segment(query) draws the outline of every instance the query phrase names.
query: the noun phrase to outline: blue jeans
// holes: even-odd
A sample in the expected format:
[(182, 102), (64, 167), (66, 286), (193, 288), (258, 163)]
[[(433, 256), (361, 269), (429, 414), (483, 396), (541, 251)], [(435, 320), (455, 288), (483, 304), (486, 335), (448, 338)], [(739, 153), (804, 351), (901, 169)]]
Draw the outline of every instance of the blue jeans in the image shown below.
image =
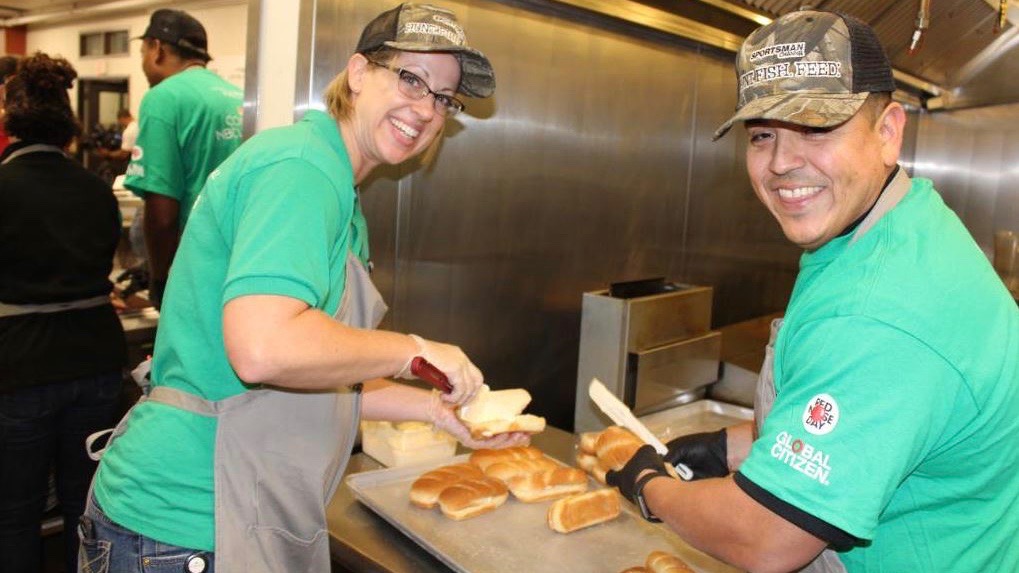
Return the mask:
[(0, 394), (0, 554), (3, 564), (0, 568), (6, 573), (39, 573), (42, 569), (41, 523), (49, 490), (49, 478), (51, 467), (55, 472), (57, 494), (64, 523), (66, 568), (73, 572), (76, 561), (77, 541), (73, 533), (84, 508), (88, 489), (96, 464), (86, 456), (84, 443), (89, 434), (115, 424), (123, 378), (119, 372), (27, 387)]
[(79, 525), (78, 532), (81, 542), (77, 573), (213, 573), (213, 553), (165, 544), (127, 529), (113, 522), (102, 510), (93, 495)]

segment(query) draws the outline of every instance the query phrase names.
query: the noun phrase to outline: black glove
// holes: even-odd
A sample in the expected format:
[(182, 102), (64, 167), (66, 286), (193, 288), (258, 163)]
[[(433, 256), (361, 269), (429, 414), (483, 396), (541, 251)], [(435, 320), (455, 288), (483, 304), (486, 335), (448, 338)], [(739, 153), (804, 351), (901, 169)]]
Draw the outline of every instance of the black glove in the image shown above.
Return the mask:
[(697, 433), (679, 437), (667, 443), (668, 451), (664, 460), (675, 466), (681, 463), (687, 466), (693, 473), (693, 479), (698, 479), (727, 476), (729, 472), (727, 460), (727, 434), (724, 428), (716, 432)]
[(647, 470), (651, 470), (656, 475), (671, 477), (667, 472), (664, 461), (654, 448), (649, 445), (644, 445), (638, 449), (622, 469), (618, 471), (611, 470), (606, 473), (606, 481), (608, 485), (618, 488), (621, 494), (627, 499), (634, 503), (639, 505), (636, 499), (638, 477)]

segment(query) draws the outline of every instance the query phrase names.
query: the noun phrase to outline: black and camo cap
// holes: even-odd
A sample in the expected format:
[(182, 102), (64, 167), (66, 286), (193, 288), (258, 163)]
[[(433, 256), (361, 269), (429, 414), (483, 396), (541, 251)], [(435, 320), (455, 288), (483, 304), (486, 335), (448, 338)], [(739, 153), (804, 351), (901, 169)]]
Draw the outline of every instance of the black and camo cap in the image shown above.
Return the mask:
[(357, 45), (356, 52), (364, 54), (386, 47), (404, 51), (421, 52), (448, 52), (454, 55), (460, 64), (461, 74), (460, 84), (457, 91), (471, 97), (489, 97), (494, 93), (495, 85), (494, 71), (488, 59), (479, 51), (468, 46), (464, 31), (453, 12), (433, 5), (404, 3), (379, 15), (366, 26)]
[(848, 121), (861, 107), (870, 92), (894, 92), (895, 86), (890, 63), (873, 29), (863, 22), (851, 16), (834, 12), (803, 10), (789, 13), (754, 31), (744, 42), (736, 58), (738, 89), (737, 112), (714, 133), (714, 140), (722, 137), (735, 122), (756, 119), (772, 119), (812, 127), (832, 127)]

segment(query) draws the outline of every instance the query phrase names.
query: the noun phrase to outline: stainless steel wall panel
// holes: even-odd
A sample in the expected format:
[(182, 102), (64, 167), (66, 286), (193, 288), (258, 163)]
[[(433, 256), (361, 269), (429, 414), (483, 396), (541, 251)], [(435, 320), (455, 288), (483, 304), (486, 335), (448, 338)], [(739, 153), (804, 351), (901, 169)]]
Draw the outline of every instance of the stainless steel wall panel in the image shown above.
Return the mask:
[(913, 171), (918, 176), (930, 178), (947, 203), (960, 217), (990, 259), (993, 249), (993, 231), (1000, 229), (1019, 231), (1019, 170), (1014, 166), (1019, 165), (1019, 105), (1009, 105), (925, 114), (920, 117)]
[[(535, 396), (530, 410), (565, 428), (572, 428), (582, 292), (604, 288), (610, 282), (657, 275), (689, 283), (715, 285), (715, 326), (783, 308), (791, 283), (786, 269), (795, 269), (798, 251), (776, 246), (781, 235), (769, 214), (761, 208), (746, 182), (741, 134), (711, 144), (710, 133), (732, 113), (736, 98), (732, 56), (634, 27), (605, 22), (571, 9), (559, 9), (552, 15), (523, 8), (519, 3), (445, 1), (462, 19), (473, 43), (489, 56), (496, 70), (497, 90), (493, 99), (467, 102), (468, 112), (450, 120), (438, 159), (429, 168), (387, 167), (361, 186), (360, 197), (370, 224), (375, 279), (392, 307), (385, 326), (461, 345), (496, 388), (525, 387)], [(321, 91), (342, 67), (364, 23), (395, 1), (318, 0), (312, 68), (307, 77), (307, 105), (318, 105)]]
[(672, 273), (690, 284), (710, 285), (714, 288), (713, 321), (716, 326), (729, 324), (784, 309), (798, 269), (799, 249), (787, 241), (773, 218), (756, 197), (748, 180), (745, 164), (746, 135), (742, 126), (736, 125), (727, 136), (715, 142), (710, 141), (715, 129), (734, 112), (736, 101), (735, 74), (730, 56), (718, 57), (706, 52), (697, 69), (697, 108), (695, 128), (691, 134), (691, 177), (686, 240), (682, 273)]

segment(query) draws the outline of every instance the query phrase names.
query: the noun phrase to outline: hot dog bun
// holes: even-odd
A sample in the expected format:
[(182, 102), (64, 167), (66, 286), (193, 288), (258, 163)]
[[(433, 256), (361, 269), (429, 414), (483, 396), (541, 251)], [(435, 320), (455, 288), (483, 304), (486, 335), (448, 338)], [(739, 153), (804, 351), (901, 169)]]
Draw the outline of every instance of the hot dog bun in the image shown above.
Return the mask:
[(438, 499), (439, 506), (442, 513), (451, 519), (460, 520), (474, 517), (493, 510), (502, 505), (508, 497), (507, 487), (500, 480), (483, 476), (461, 481), (449, 486), (440, 493)]
[(462, 463), (444, 466), (431, 470), (423, 474), (412, 483), (410, 491), (410, 502), (416, 506), (423, 508), (434, 508), (442, 491), (454, 484), (467, 479), (484, 477), (482, 471), (474, 465)]
[(527, 503), (547, 500), (574, 494), (585, 492), (588, 486), (587, 476), (581, 469), (566, 467), (557, 467), (549, 470), (512, 477), (507, 483), (510, 490), (517, 499)]
[(662, 551), (653, 551), (648, 556), (645, 565), (647, 569), (654, 573), (696, 573), (686, 563), (676, 556)]
[(562, 533), (568, 533), (611, 520), (618, 516), (621, 511), (619, 497), (613, 489), (600, 489), (593, 491), (574, 495), (554, 501), (548, 510), (547, 519), (549, 527), (555, 531)]
[(539, 433), (545, 429), (545, 419), (541, 417), (522, 413), (531, 400), (530, 394), (525, 390), (519, 388), (495, 391), (490, 390), (487, 385), (482, 385), (481, 389), (472, 400), (458, 409), (457, 415), (468, 428), (475, 439), (491, 437), (499, 433), (514, 432)]
[(468, 459), (470, 463), (484, 471), (491, 465), (495, 463), (509, 461), (527, 459), (533, 460), (540, 459), (544, 457), (540, 449), (529, 446), (520, 446), (501, 449), (479, 449), (471, 453)]

